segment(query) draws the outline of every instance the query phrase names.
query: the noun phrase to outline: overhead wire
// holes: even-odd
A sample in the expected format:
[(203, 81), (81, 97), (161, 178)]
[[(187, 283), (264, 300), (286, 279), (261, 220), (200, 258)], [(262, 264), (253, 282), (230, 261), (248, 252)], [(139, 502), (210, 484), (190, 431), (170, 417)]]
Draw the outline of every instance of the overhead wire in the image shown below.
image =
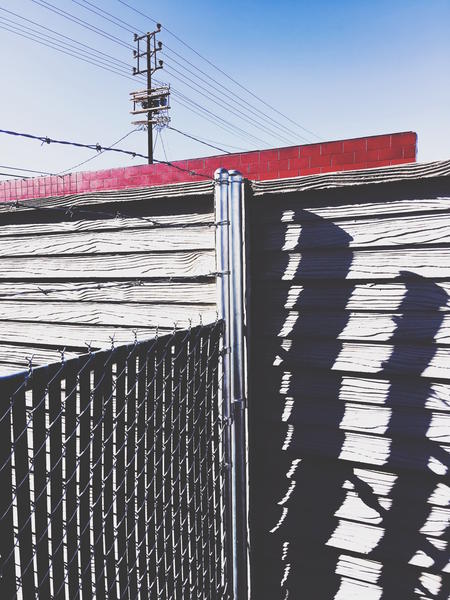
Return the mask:
[[(53, 49), (57, 50), (78, 59), (119, 75), (128, 79), (133, 80), (132, 76), (128, 75), (128, 70), (125, 71), (128, 65), (123, 61), (112, 56), (97, 50), (91, 46), (78, 42), (72, 38), (63, 35), (48, 28), (28, 19), (24, 18), (24, 19), (49, 31), (81, 46), (88, 49), (89, 53), (82, 54), (82, 50), (70, 44), (61, 45), (58, 40), (52, 40), (47, 36), (43, 38), (35, 30), (28, 28), (33, 38), (29, 37), (27, 38), (47, 46), (51, 43)], [(218, 115), (206, 109), (188, 97), (181, 94), (174, 88), (172, 88), (175, 96), (179, 96), (177, 100), (184, 106), (202, 118), (214, 122), (216, 126), (220, 126), (215, 119), (221, 120), (222, 125), (229, 127), (234, 134), (237, 133), (244, 137), (248, 136), (255, 141), (267, 144), (264, 140), (253, 134), (238, 127), (232, 123), (228, 122)], [(57, 13), (67, 18), (74, 16), (53, 6), (44, 0), (31, 0), (50, 10), (57, 11)], [(92, 30), (90, 24), (81, 19), (74, 17), (75, 21), (79, 24), (85, 26)], [(108, 38), (112, 37), (105, 31), (95, 27), (95, 32), (100, 33)], [(27, 35), (16, 30), (12, 31), (6, 27), (6, 31), (27, 37)], [(184, 81), (172, 73), (172, 76), (174, 76), (185, 85), (187, 85), (193, 89), (198, 93), (202, 94)], [(211, 101), (223, 107), (223, 104), (218, 102), (213, 99), (206, 97)], [(201, 89), (205, 89), (194, 81), (193, 84)], [(217, 99), (217, 96), (208, 90), (204, 90), (209, 94), (215, 96)], [(183, 74), (179, 73), (185, 79), (192, 81)], [(13, 15), (21, 17), (11, 11), (6, 11)], [(112, 18), (123, 23), (124, 21), (115, 17)], [(230, 129), (225, 128), (222, 126), (221, 128), (230, 133)], [(122, 41), (114, 36), (115, 40), (113, 41)], [(245, 116), (246, 120), (247, 121), (252, 119)], [(125, 44), (126, 47), (132, 48), (132, 46)], [(172, 65), (171, 69), (177, 70)], [(93, 5), (85, 0), (83, 1), (89, 4)], [(279, 136), (276, 132), (270, 132)], [(103, 55), (98, 58), (97, 54)], [(80, 2), (75, 2), (81, 6)], [(95, 14), (100, 14), (97, 10)], [(15, 26), (19, 24), (13, 22)], [(213, 118), (209, 119), (209, 114)], [(256, 124), (260, 127), (260, 122)], [(110, 62), (114, 60), (114, 64)], [(108, 13), (111, 17), (111, 13)]]
[[(104, 149), (99, 152), (93, 156), (69, 168), (59, 172), (58, 175), (61, 175), (68, 172), (72, 172), (75, 169), (97, 158), (101, 155), (108, 151)], [(138, 130), (139, 129), (135, 128), (110, 145), (110, 148), (112, 148)]]
[[(74, 39), (73, 37), (65, 35), (57, 31), (39, 23), (21, 15), (12, 11), (6, 9), (0, 6), (0, 10), (16, 17), (26, 22), (36, 26), (57, 36), (65, 39), (72, 43), (87, 49), (91, 51), (101, 55), (112, 61), (118, 63), (128, 69), (130, 68), (130, 64), (117, 58), (110, 54), (101, 51), (89, 45)], [(24, 27), (21, 23), (15, 22), (15, 24)], [(42, 35), (42, 33), (38, 31), (39, 34)]]
[[(22, 32), (15, 27), (11, 30), (11, 26), (0, 25), (0, 28), (30, 40), (87, 63), (118, 75), (131, 81), (135, 81), (132, 75), (119, 66), (111, 63), (101, 57), (95, 58), (89, 54), (83, 54), (82, 50), (71, 48), (68, 46), (49, 39), (48, 37), (34, 33)], [(246, 139), (250, 139), (267, 144), (264, 141), (213, 112), (200, 105), (177, 90), (176, 88), (172, 87), (172, 92), (181, 98), (181, 103), (188, 104), (187, 109), (191, 111), (193, 105), (203, 114), (199, 115), (205, 118), (205, 112), (215, 120), (219, 120), (223, 124), (231, 128), (233, 134), (237, 134)], [(155, 78), (155, 82), (162, 83), (157, 81)]]
[(27, 168), (15, 167), (3, 165), (0, 165), (0, 168), (5, 169), (9, 169), (9, 170), (25, 172), (37, 174), (54, 176), (57, 174), (55, 173), (38, 170), (35, 170)]
[[(292, 140), (287, 139), (278, 132), (274, 131), (241, 110), (232, 106), (230, 103), (220, 98), (218, 95), (211, 92), (182, 73), (172, 66), (168, 67), (170, 68), (165, 67), (165, 71), (203, 97), (210, 99), (210, 96), (217, 99), (212, 101), (224, 108), (229, 112), (238, 118), (247, 122), (254, 123), (258, 127), (264, 127), (264, 131), (276, 136), (283, 141), (287, 143), (292, 143)], [(178, 75), (175, 74), (171, 71), (175, 71)], [(259, 139), (265, 144), (264, 140)], [(192, 83), (186, 83), (186, 80)], [(196, 88), (200, 90), (199, 92)]]
[(30, 176), (22, 176), (24, 175), (10, 173), (0, 172), (0, 176), (4, 176), (12, 178), (23, 179), (28, 179), (32, 177)]
[(30, 0), (34, 3), (38, 5), (71, 21), (83, 26), (96, 33), (126, 48), (133, 50), (133, 46), (125, 42), (119, 38), (109, 33), (102, 29), (95, 26), (56, 6), (45, 0)]
[[(114, 24), (131, 33), (142, 32), (141, 28), (136, 28), (106, 10), (98, 8), (92, 3), (87, 0), (82, 0), (83, 4), (78, 0), (71, 0), (76, 4)], [(169, 51), (177, 56), (216, 83), (230, 94), (228, 98), (237, 104), (240, 104), (232, 97), (237, 95), (234, 92), (194, 65), (184, 57), (166, 45)], [(311, 141), (306, 138), (295, 133), (283, 124), (276, 121), (271, 117), (256, 107), (251, 107), (255, 110), (263, 115), (265, 121), (277, 125), (285, 130), (285, 132), (293, 136), (301, 137), (305, 141)], [(169, 58), (187, 70), (192, 74), (217, 91), (217, 87), (195, 74), (192, 70), (188, 69), (175, 60), (177, 59)], [(238, 96), (245, 106), (249, 102)], [(164, 29), (170, 33), (168, 29), (164, 27)], [(158, 21), (151, 19), (156, 23)]]
[[(176, 34), (165, 26), (162, 28), (175, 39), (186, 47), (220, 73), (264, 105), (272, 110), (294, 125), (318, 139), (321, 140), (320, 136), (311, 130), (306, 128), (283, 113), (262, 99), (223, 70), (196, 50)], [(134, 12), (157, 24), (156, 20), (147, 14), (142, 12), (123, 0), (116, 0), (121, 4), (125, 6)]]
[(77, 59), (94, 66), (128, 79), (133, 80), (131, 76), (128, 76), (121, 72), (97, 62), (86, 57), (81, 56), (61, 47), (55, 45), (41, 39), (35, 39), (39, 36), (29, 34), (12, 29), (4, 25), (0, 25), (0, 29), (7, 31), (24, 38), (40, 44), (49, 48)]
[(169, 125), (167, 128), (180, 134), (186, 137), (196, 141), (200, 143), (210, 147), (228, 154), (232, 154), (230, 152), (224, 149), (209, 143), (196, 137), (185, 132), (183, 132)]
[[(86, 144), (72, 141), (52, 139), (47, 136), (39, 136), (32, 134), (0, 129), (0, 134), (2, 134), (40, 141), (43, 144), (49, 144), (53, 143), (63, 145), (100, 151), (104, 150), (134, 157), (138, 157), (148, 159), (148, 156), (140, 153), (113, 147), (103, 147), (99, 144)], [(177, 170), (198, 176), (203, 177), (214, 181), (215, 178), (203, 173), (199, 173), (179, 166), (169, 161), (163, 161), (154, 159), (154, 162), (160, 164), (164, 164)]]
[[(164, 65), (168, 64), (170, 68), (176, 70), (171, 63), (173, 62), (192, 75), (213, 89), (223, 94), (223, 93), (220, 87), (229, 92), (225, 96), (229, 101), (234, 103), (241, 109), (248, 111), (252, 116), (253, 121), (257, 117), (266, 127), (265, 123), (268, 123), (272, 126), (276, 126), (278, 123), (260, 111), (255, 111), (263, 115), (262, 117), (256, 114), (253, 106), (244, 99), (228, 90), (229, 89), (219, 83), (219, 87), (212, 84), (202, 77), (196, 75), (194, 71), (188, 68), (179, 61), (170, 57), (168, 57), (164, 46), (163, 45), (162, 55), (164, 58)], [(299, 138), (305, 141), (309, 142), (310, 140), (289, 130), (289, 129), (282, 127), (296, 142)], [(190, 65), (189, 61), (184, 60)], [(183, 76), (187, 78), (187, 76), (183, 74)], [(285, 134), (283, 130), (283, 135)]]
[(17, 23), (0, 15), (0, 23), (9, 28), (15, 33), (22, 35), (26, 34), (37, 38), (37, 41), (42, 41), (52, 45), (55, 49), (64, 50), (84, 56), (89, 59), (95, 61), (104, 66), (109, 67), (110, 64), (117, 69), (124, 69), (119, 65), (115, 66), (112, 62), (105, 59), (101, 56), (98, 58), (94, 52), (81, 49), (70, 43), (57, 40), (46, 34), (35, 30), (32, 28)]

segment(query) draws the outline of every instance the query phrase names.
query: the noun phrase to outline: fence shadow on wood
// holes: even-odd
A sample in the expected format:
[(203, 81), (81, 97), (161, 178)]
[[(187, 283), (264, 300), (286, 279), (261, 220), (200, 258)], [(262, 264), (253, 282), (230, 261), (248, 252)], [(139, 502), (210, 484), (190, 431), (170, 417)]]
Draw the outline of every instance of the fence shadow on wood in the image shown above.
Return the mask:
[[(439, 577), (449, 558), (443, 530), (437, 548), (422, 531), (431, 511), (429, 500), (443, 474), (448, 472), (449, 456), (438, 443), (427, 437), (433, 413), (425, 407), (432, 387), (421, 375), (436, 353), (435, 336), (442, 323), (447, 295), (437, 284), (408, 272), (400, 273), (405, 289), (391, 341), (392, 349), (374, 376), (388, 384), (383, 406), (389, 410), (389, 419), (383, 434), (384, 454), (373, 461), (373, 449), (364, 447), (362, 438), (355, 442), (344, 429), (347, 408), (341, 393), (346, 373), (342, 366), (335, 372), (335, 365), (342, 357), (343, 344), (338, 339), (349, 323), (350, 314), (347, 308), (354, 287), (346, 280), (352, 265), (351, 237), (336, 225), (305, 210), (299, 211), (298, 222), (301, 226), (298, 242), (301, 258), (293, 274), (288, 252), (283, 252), (280, 280), (289, 270), (289, 278), (301, 282), (302, 288), (295, 305), (300, 317), (292, 326), (288, 340), (272, 342), (253, 349), (253, 397), (259, 401), (253, 405), (252, 427), (253, 461), (251, 488), (254, 569), (253, 586), (255, 598), (268, 600), (310, 598), (316, 600), (346, 599), (354, 595), (346, 587), (345, 559), (355, 563), (369, 559), (375, 572), (358, 582), (361, 598), (392, 600), (426, 597), (448, 600), (449, 582), (439, 581), (434, 596), (422, 586), (421, 569), (408, 563), (421, 550), (432, 560), (428, 573)], [(352, 520), (359, 521), (360, 515), (350, 515), (342, 509), (349, 502), (349, 494), (376, 516), (377, 527), (360, 528), (358, 544), (346, 546), (345, 535), (351, 534)], [(361, 470), (374, 467), (394, 474), (395, 481), (386, 504), (361, 474)], [(253, 298), (253, 331), (262, 325), (267, 311), (261, 298)], [(335, 287), (333, 297), (318, 299), (322, 282), (317, 274), (327, 272)], [(406, 342), (418, 327), (421, 332), (420, 348), (413, 356)], [(320, 250), (310, 250), (317, 229), (319, 223), (324, 244)], [(284, 315), (289, 293), (289, 288), (275, 309)], [(416, 310), (425, 296), (427, 319), (421, 322), (421, 313)], [(321, 319), (326, 313), (334, 315), (325, 333)], [(403, 409), (405, 394), (412, 392), (411, 411)], [(310, 337), (315, 329), (325, 341), (319, 344)]]

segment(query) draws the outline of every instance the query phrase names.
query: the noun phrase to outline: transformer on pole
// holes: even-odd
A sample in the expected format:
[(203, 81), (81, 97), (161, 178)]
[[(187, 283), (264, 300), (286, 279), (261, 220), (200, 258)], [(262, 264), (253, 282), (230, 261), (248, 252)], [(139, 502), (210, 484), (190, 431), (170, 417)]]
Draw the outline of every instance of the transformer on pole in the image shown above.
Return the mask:
[(133, 53), (137, 65), (133, 69), (133, 75), (147, 75), (147, 84), (146, 89), (135, 91), (130, 93), (133, 106), (132, 115), (146, 115), (145, 119), (132, 122), (136, 125), (141, 125), (147, 128), (148, 138), (148, 163), (153, 164), (153, 126), (160, 127), (166, 126), (171, 121), (168, 115), (170, 90), (170, 86), (162, 85), (156, 88), (152, 87), (152, 75), (159, 69), (163, 68), (163, 61), (156, 58), (157, 54), (162, 48), (162, 42), (156, 40), (156, 36), (161, 30), (161, 26), (158, 22), (156, 30), (140, 36), (134, 34), (134, 40), (137, 44), (137, 48)]

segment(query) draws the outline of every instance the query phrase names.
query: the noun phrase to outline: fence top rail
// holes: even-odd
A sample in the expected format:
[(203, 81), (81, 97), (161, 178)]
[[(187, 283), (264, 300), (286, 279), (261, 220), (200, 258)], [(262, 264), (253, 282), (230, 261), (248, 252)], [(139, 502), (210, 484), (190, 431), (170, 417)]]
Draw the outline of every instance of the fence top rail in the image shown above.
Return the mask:
[(250, 184), (253, 196), (259, 196), (271, 193), (305, 192), (315, 190), (324, 190), (355, 186), (399, 182), (412, 182), (435, 178), (450, 177), (450, 160), (424, 163), (416, 163), (351, 171), (338, 171), (317, 175), (303, 176), (281, 179), (276, 179), (264, 181), (254, 181)]
[[(0, 202), (0, 213), (7, 213), (13, 209), (18, 212), (33, 210), (38, 206), (42, 208), (57, 208), (87, 206), (92, 205), (109, 204), (140, 201), (209, 195), (212, 196), (214, 188), (214, 181), (179, 183), (156, 186), (117, 190), (107, 190), (92, 192), (72, 194), (61, 197), (34, 198), (29, 200), (24, 199), (16, 206), (13, 201)], [(30, 207), (26, 206), (29, 201)]]
[[(114, 362), (120, 356), (130, 356), (133, 352), (138, 353), (144, 352), (148, 353), (153, 350), (160, 349), (183, 343), (183, 340), (195, 338), (204, 333), (211, 332), (218, 328), (223, 332), (223, 320), (218, 320), (213, 323), (197, 325), (187, 329), (179, 329), (163, 335), (157, 335), (146, 340), (137, 340), (133, 342), (100, 350), (84, 353), (66, 360), (62, 354), (61, 361), (33, 367), (0, 377), (0, 387), (6, 386), (14, 394), (15, 385), (22, 385), (26, 382), (52, 371), (54, 379), (63, 379), (68, 372), (81, 363), (81, 370), (87, 366), (92, 369), (94, 364), (110, 361)], [(3, 400), (8, 402), (8, 395), (4, 395)]]

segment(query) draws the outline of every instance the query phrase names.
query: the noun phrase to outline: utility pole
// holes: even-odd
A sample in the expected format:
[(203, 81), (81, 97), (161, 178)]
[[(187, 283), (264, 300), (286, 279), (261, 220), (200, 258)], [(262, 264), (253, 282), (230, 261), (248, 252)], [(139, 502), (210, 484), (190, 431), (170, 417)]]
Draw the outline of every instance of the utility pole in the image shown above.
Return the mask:
[[(131, 92), (131, 100), (133, 103), (133, 109), (130, 113), (134, 115), (143, 114), (147, 114), (147, 119), (139, 121), (134, 121), (133, 124), (137, 125), (141, 125), (147, 128), (148, 146), (148, 163), (153, 164), (153, 126), (161, 128), (167, 125), (171, 121), (168, 116), (170, 87), (165, 85), (155, 88), (152, 87), (152, 76), (155, 72), (163, 67), (163, 61), (157, 59), (157, 52), (162, 51), (162, 42), (156, 40), (156, 36), (161, 30), (161, 24), (158, 23), (155, 31), (147, 33), (141, 36), (134, 34), (134, 40), (137, 44), (137, 48), (133, 53), (137, 63), (133, 70), (133, 75), (141, 75), (146, 74), (147, 86), (145, 90)], [(145, 67), (143, 68), (142, 61), (145, 57)], [(142, 46), (145, 46), (145, 50), (142, 50)]]

